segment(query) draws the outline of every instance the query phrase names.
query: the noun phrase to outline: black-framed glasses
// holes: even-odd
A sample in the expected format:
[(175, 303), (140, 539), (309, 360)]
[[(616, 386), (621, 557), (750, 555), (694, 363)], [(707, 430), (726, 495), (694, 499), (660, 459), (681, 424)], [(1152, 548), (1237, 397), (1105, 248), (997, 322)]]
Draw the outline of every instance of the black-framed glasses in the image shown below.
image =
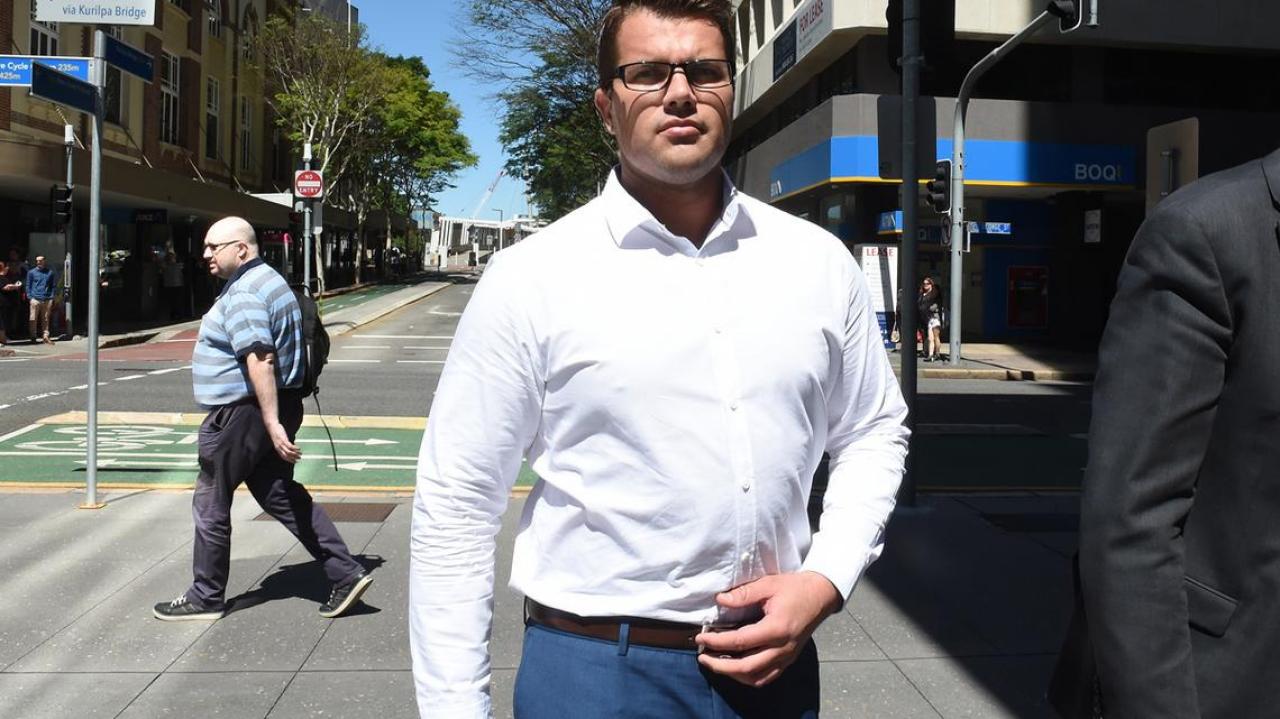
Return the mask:
[(630, 63), (618, 66), (616, 70), (616, 75), (628, 89), (641, 92), (650, 92), (665, 89), (678, 68), (684, 73), (689, 84), (694, 88), (703, 90), (714, 89), (733, 85), (733, 64), (727, 60), (700, 59), (679, 63), (654, 62), (650, 61)]
[(222, 248), (239, 243), (240, 241), (236, 240), (233, 240), (220, 243), (212, 244), (207, 243), (203, 245), (203, 249), (210, 252), (212, 255), (216, 255)]

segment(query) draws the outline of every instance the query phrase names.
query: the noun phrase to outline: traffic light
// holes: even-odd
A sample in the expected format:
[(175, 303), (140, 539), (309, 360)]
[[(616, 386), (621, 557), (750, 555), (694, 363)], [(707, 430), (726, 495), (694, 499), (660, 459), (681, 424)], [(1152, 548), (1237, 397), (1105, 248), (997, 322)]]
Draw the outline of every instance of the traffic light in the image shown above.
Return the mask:
[(72, 197), (73, 187), (63, 184), (55, 184), (51, 189), (52, 218), (54, 226), (65, 226), (71, 223), (73, 207)]
[(1083, 10), (1084, 0), (1051, 0), (1048, 7), (1048, 12), (1059, 17), (1059, 29), (1061, 33), (1069, 33), (1079, 28), (1082, 22), (1084, 14)]
[(936, 163), (934, 179), (926, 183), (929, 204), (938, 214), (948, 214), (951, 209), (951, 182), (952, 160), (940, 160)]

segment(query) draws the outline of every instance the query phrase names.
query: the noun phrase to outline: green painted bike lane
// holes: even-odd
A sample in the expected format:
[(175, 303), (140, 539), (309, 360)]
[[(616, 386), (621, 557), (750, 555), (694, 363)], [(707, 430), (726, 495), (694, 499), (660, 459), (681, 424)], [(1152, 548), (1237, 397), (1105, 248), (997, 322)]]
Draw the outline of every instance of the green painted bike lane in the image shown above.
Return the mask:
[[(304, 456), (295, 469), (295, 478), (306, 486), (329, 490), (409, 492), (414, 486), (418, 451), (422, 436), (421, 419), (407, 418), (337, 418), (329, 423), (333, 441), (332, 449), (325, 429), (309, 418), (296, 437)], [(123, 422), (100, 422), (98, 433), (98, 485), (106, 489), (153, 488), (192, 488), (197, 472), (197, 415), (184, 415), (175, 423), (172, 415), (151, 417), (132, 415)], [(82, 417), (77, 422), (55, 416), (0, 438), (0, 487), (79, 487), (85, 484), (87, 439)], [(524, 466), (516, 486), (530, 487), (537, 477)]]
[(412, 286), (408, 283), (385, 283), (367, 287), (337, 295), (320, 298), (318, 305), (321, 312), (325, 314), (354, 307), (372, 300)]

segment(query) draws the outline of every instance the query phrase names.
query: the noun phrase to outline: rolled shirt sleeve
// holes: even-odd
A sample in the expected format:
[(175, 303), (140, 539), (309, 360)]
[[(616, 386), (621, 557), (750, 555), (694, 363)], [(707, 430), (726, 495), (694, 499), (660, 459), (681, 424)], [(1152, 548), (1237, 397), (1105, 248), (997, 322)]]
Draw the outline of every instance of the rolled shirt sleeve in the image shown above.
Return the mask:
[(908, 444), (907, 409), (884, 348), (865, 279), (851, 256), (841, 259), (846, 317), (840, 369), (829, 400), (827, 452), (830, 456), (828, 478), (819, 527), (802, 567), (827, 577), (846, 601), (866, 568), (879, 556), (883, 548), (883, 529), (894, 508), (896, 493), (901, 483)]
[(531, 300), (517, 274), (505, 271), (500, 254), (490, 262), (459, 323), (433, 403), (420, 451), (411, 533), (410, 590), (410, 637), (417, 700), (422, 717), (486, 717), (491, 714), (489, 642), (494, 598), (496, 537), (512, 486), (539, 422), (543, 389), (541, 353), (524, 304)]

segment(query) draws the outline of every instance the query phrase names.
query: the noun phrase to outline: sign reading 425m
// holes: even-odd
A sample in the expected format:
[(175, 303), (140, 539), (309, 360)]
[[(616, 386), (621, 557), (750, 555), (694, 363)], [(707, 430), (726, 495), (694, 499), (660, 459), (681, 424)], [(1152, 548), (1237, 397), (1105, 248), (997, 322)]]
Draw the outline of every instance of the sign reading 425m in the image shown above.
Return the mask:
[(151, 26), (155, 24), (155, 10), (156, 0), (36, 0), (36, 20), (44, 22), (66, 22), (87, 24), (142, 25)]

